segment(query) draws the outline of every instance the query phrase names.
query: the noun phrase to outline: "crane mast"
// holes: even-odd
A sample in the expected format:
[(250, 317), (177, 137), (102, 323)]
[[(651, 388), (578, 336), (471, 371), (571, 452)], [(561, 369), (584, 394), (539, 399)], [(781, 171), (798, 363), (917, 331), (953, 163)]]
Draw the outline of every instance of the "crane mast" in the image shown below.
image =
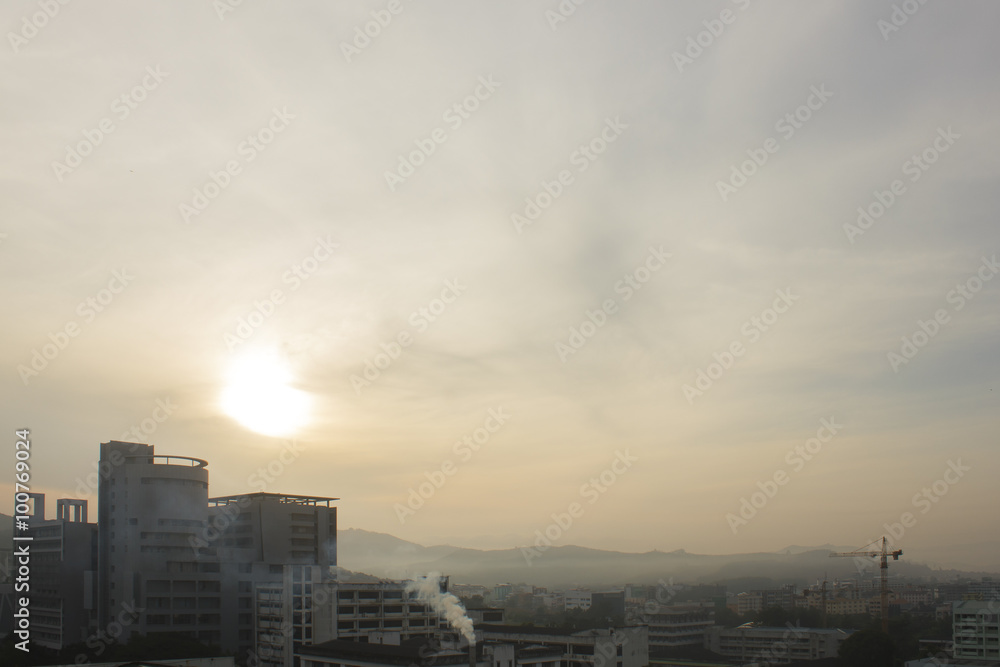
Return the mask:
[(829, 557), (867, 557), (880, 559), (880, 590), (882, 631), (888, 634), (888, 557), (892, 556), (893, 560), (898, 560), (902, 554), (902, 550), (888, 551), (887, 538), (882, 536), (880, 551), (867, 551), (863, 549), (851, 552), (831, 553)]

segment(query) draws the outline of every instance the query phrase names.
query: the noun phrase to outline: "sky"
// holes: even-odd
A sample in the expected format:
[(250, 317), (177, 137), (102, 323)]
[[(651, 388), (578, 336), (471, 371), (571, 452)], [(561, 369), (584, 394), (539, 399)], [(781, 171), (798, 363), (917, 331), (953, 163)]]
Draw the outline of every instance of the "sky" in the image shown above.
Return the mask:
[[(937, 566), (1000, 571), (997, 426), (1000, 359), (1000, 232), (997, 3), (791, 2), (419, 2), (412, 0), (68, 3), (16, 0), (0, 8), (5, 45), (0, 46), (0, 295), (4, 304), (2, 418), (11, 453), (20, 429), (30, 429), (30, 488), (51, 498), (87, 498), (96, 517), (96, 462), (101, 441), (128, 440), (208, 461), (212, 497), (257, 491), (338, 497), (340, 526), (384, 532), (419, 543), (496, 549), (550, 542), (638, 552), (744, 553), (823, 544), (862, 546), (886, 533), (909, 559)], [(0, 478), (0, 512), (13, 513), (14, 454)]]

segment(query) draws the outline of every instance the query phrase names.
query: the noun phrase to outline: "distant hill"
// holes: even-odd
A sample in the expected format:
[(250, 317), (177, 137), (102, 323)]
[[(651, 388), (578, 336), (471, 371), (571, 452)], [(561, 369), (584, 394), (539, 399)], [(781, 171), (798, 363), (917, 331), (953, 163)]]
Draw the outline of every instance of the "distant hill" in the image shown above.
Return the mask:
[[(348, 528), (338, 533), (338, 562), (342, 567), (382, 577), (399, 578), (435, 571), (450, 575), (453, 582), (489, 585), (506, 582), (552, 587), (592, 586), (618, 586), (628, 583), (655, 583), (660, 580), (690, 583), (708, 583), (729, 582), (731, 591), (745, 581), (746, 588), (766, 586), (768, 582), (807, 585), (826, 575), (830, 578), (857, 578), (860, 574), (853, 558), (829, 558), (830, 551), (852, 551), (851, 547), (827, 545), (822, 548), (791, 546), (777, 553), (757, 553), (726, 555), (693, 555), (682, 550), (671, 552), (624, 553), (573, 546), (554, 546), (528, 560), (520, 549), (480, 550), (441, 545), (425, 547), (386, 534)], [(890, 565), (890, 575), (945, 580), (960, 576), (986, 576), (991, 573), (938, 569), (904, 559)], [(877, 561), (870, 559), (865, 576), (878, 575)]]

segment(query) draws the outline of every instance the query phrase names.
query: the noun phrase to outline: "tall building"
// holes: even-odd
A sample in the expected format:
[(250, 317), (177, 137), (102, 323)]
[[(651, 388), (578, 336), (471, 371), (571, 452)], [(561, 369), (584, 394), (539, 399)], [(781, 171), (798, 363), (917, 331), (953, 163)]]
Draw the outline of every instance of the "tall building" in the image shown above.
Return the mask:
[(952, 611), (953, 625), (954, 657), (983, 661), (1000, 661), (1000, 604), (995, 602), (975, 601), (954, 602)]
[(208, 514), (208, 463), (201, 459), (179, 456), (156, 456), (152, 445), (112, 441), (101, 444), (100, 463), (98, 534), (98, 618), (100, 627), (106, 627), (117, 618), (135, 616), (124, 628), (120, 641), (127, 641), (132, 633), (180, 632), (207, 644), (220, 645), (221, 633), (219, 564), (200, 560), (190, 543), (203, 532)]
[(207, 562), (218, 562), (220, 569), (220, 612), (226, 621), (221, 629), (220, 645), (244, 652), (254, 647), (254, 611), (259, 607), (256, 599), (258, 587), (265, 585), (282, 585), (286, 565), (318, 566), (324, 572), (337, 565), (336, 550), (337, 515), (334, 498), (268, 493), (255, 493), (246, 495), (210, 498), (208, 502), (209, 519), (204, 531), (194, 543), (200, 558)]
[(29, 610), (31, 615), (32, 641), (48, 648), (60, 650), (69, 645), (85, 641), (96, 628), (96, 616), (97, 524), (88, 523), (87, 500), (58, 499), (56, 519), (45, 520), (45, 494), (29, 494), (34, 501), (27, 534), (31, 539), (31, 590)]
[(101, 444), (98, 538), (99, 587), (98, 612), (101, 627), (127, 615), (120, 641), (127, 641), (132, 633), (177, 633), (240, 655), (254, 649), (256, 588), (282, 583), (286, 565), (313, 565), (325, 571), (336, 564), (336, 509), (333, 498), (263, 493), (209, 499), (207, 462), (198, 458), (155, 455), (153, 445), (113, 441)]
[(331, 505), (337, 498), (268, 493), (254, 493), (242, 495), (212, 498), (208, 500), (209, 523), (206, 532), (208, 547), (215, 546), (221, 559), (229, 561), (313, 565), (328, 568), (337, 564), (336, 549), (337, 514), (335, 506)]

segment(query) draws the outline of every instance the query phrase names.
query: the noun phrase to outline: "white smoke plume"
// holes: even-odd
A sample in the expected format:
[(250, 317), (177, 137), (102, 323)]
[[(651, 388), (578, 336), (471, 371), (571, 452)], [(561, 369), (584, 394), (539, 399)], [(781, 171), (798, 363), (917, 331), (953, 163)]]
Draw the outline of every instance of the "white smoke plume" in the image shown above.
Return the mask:
[(476, 640), (472, 621), (468, 616), (459, 599), (451, 593), (442, 593), (440, 589), (440, 573), (433, 572), (425, 576), (419, 576), (406, 584), (406, 591), (416, 593), (417, 598), (426, 603), (440, 615), (457, 631), (465, 637), (470, 645), (475, 644)]

